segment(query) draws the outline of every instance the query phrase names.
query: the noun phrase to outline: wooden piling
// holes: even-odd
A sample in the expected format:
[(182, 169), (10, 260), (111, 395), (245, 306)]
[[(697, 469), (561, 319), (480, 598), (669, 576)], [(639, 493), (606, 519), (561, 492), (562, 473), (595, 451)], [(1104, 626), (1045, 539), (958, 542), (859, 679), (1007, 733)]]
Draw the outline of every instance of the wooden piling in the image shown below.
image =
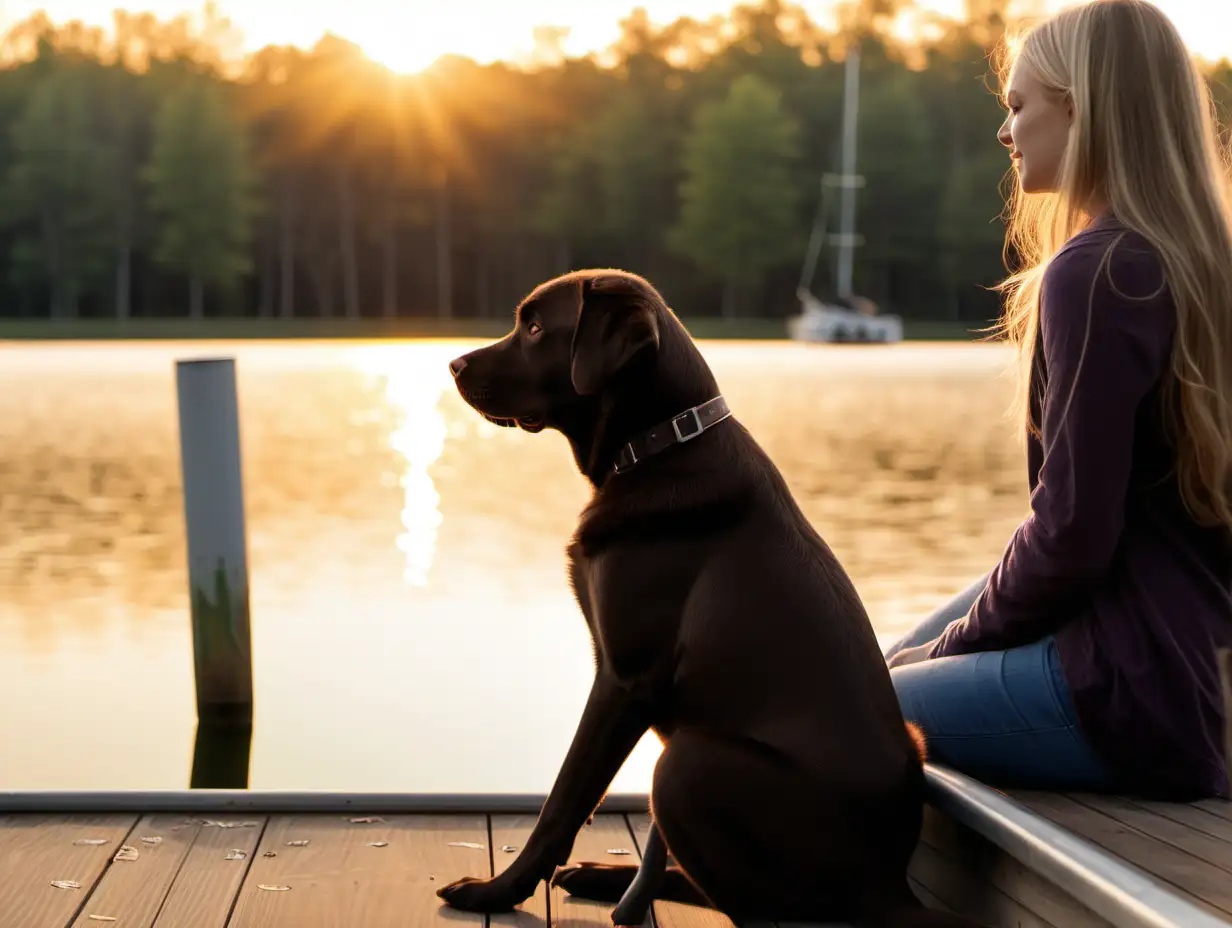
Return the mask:
[(178, 360), (176, 366), (180, 439), (198, 720), (205, 724), (252, 722), (253, 704), (248, 574), (235, 363), (233, 358)]

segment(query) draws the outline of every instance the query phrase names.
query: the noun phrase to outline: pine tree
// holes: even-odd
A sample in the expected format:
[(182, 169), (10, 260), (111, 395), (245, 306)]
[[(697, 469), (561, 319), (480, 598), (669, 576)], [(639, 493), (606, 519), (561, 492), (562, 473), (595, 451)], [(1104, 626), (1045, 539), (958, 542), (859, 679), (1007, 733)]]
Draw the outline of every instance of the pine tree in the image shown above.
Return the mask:
[(92, 102), (92, 64), (82, 62), (57, 62), (32, 88), (21, 114), (11, 129), (14, 159), (7, 173), (0, 198), (0, 222), (15, 230), (10, 253), (13, 276), (24, 285), (46, 280), (50, 291), (50, 315), (54, 318), (76, 317), (82, 296), (107, 270), (113, 236), (111, 218), (114, 213), (114, 194), (109, 157), (113, 153), (101, 143)]
[(150, 204), (161, 221), (156, 236), (156, 261), (189, 276), (191, 317), (202, 318), (205, 286), (232, 288), (251, 267), (249, 251), (257, 209), (254, 190), (255, 179), (245, 134), (230, 110), (219, 86), (188, 77), (166, 95), (157, 117), (152, 154), (144, 176), (151, 189)]
[(672, 246), (716, 279), (725, 282), (724, 314), (735, 316), (738, 298), (759, 284), (765, 273), (801, 250), (800, 191), (794, 172), (799, 155), (799, 125), (783, 106), (780, 92), (757, 75), (747, 74), (734, 81), (725, 100), (700, 105), (684, 143), (680, 218), (669, 239)]

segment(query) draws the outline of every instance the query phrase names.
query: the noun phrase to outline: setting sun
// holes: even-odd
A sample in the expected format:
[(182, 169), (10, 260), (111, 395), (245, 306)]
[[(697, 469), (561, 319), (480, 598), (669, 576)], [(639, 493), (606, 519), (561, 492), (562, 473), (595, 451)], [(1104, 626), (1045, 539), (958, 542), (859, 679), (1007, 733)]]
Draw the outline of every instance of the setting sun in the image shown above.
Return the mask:
[(451, 47), (442, 36), (434, 34), (435, 30), (426, 30), (414, 27), (406, 29), (389, 28), (385, 31), (374, 30), (372, 35), (352, 37), (367, 57), (397, 73), (412, 74), (425, 70), (442, 54)]

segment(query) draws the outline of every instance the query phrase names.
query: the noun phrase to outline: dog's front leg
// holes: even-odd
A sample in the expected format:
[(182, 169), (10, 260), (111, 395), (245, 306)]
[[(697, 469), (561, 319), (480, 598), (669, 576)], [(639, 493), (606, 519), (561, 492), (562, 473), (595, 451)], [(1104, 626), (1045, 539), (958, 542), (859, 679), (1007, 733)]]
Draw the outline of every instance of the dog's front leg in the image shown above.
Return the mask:
[(531, 896), (539, 882), (551, 876), (558, 865), (567, 861), (577, 833), (602, 799), (610, 783), (649, 726), (645, 703), (637, 698), (634, 692), (600, 669), (568, 752), (528, 841), (514, 862), (499, 876), (489, 879), (463, 878), (439, 889), (437, 894), (454, 908), (484, 912), (508, 911)]

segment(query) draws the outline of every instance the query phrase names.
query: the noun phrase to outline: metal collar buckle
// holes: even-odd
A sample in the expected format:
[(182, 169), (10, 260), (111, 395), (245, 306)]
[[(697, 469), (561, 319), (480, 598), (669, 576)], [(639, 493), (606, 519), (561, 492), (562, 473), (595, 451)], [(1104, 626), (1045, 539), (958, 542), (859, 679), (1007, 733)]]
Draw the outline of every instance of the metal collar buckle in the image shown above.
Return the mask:
[[(685, 442), (695, 438), (705, 430), (696, 407), (689, 410), (675, 417), (671, 420), (671, 424), (676, 436), (678, 442)], [(696, 430), (686, 434), (681, 432), (680, 422), (688, 419), (691, 415)]]
[(613, 466), (613, 470), (618, 473), (628, 469), (635, 465), (639, 459), (631, 441), (624, 446), (622, 450), (627, 452), (629, 459), (629, 464), (622, 466), (619, 457)]

